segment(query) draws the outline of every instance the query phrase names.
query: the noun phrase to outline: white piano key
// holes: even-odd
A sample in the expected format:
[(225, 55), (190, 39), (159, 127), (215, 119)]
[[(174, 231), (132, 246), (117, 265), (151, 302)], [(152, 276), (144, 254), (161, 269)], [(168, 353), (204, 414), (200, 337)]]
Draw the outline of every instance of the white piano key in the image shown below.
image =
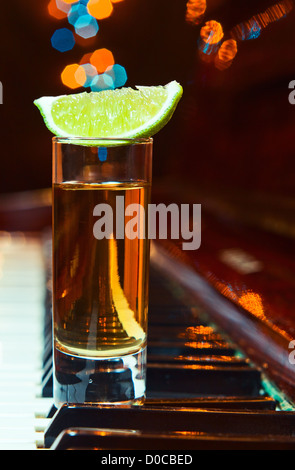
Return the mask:
[(51, 420), (50, 418), (39, 418), (34, 420), (34, 426), (35, 432), (44, 433), (49, 424)]
[(10, 318), (21, 319), (40, 318), (40, 312), (44, 312), (44, 300), (42, 297), (42, 301), (35, 303), (20, 304), (19, 302), (14, 302), (12, 298), (10, 303), (2, 303), (0, 298), (0, 315), (3, 319), (5, 317)]
[(33, 413), (15, 413), (11, 412), (7, 413), (0, 413), (0, 436), (2, 436), (6, 429), (9, 432), (14, 429), (23, 429), (29, 427), (31, 431), (35, 432), (44, 432), (50, 421), (50, 419), (46, 418), (36, 418)]
[(18, 414), (25, 412), (26, 413), (31, 413), (32, 417), (39, 418), (47, 418), (49, 412), (52, 406), (52, 398), (43, 398), (37, 399), (33, 399), (29, 401), (24, 402), (23, 400), (19, 401), (0, 401), (0, 415), (9, 411), (10, 412)]
[(21, 233), (12, 234), (0, 232), (0, 450), (35, 449), (43, 447), (44, 428), (48, 414), (52, 405), (51, 400), (41, 398), (42, 357), (43, 349), (43, 328), (45, 289), (44, 262), (41, 242), (37, 238), (27, 237)]
[(8, 450), (6, 451), (15, 450), (23, 451), (32, 450), (36, 450), (36, 438), (34, 443), (29, 440), (20, 439), (18, 440), (14, 439), (12, 440), (1, 440), (0, 443), (0, 450)]
[(38, 345), (33, 345), (29, 348), (23, 348), (18, 344), (12, 345), (8, 345), (3, 343), (4, 346), (2, 350), (0, 350), (0, 363), (8, 364), (12, 362), (17, 362), (19, 365), (21, 370), (22, 365), (27, 363), (32, 362), (39, 365), (39, 358), (41, 351)]
[(30, 421), (20, 426), (20, 420), (18, 424), (13, 422), (11, 426), (6, 426), (0, 427), (0, 442), (1, 444), (6, 441), (10, 441), (14, 440), (19, 441), (23, 440), (26, 442), (31, 442), (31, 443), (35, 442), (35, 436), (34, 423)]

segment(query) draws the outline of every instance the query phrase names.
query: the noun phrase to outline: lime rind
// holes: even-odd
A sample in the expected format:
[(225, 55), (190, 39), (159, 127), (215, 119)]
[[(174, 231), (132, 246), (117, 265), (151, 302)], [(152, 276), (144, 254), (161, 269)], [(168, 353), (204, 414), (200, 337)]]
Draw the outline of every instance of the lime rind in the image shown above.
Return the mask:
[(34, 100), (34, 104), (36, 105), (40, 112), (46, 126), (52, 133), (61, 137), (69, 137), (69, 134), (64, 131), (56, 126), (54, 122), (54, 120), (51, 113), (52, 106), (56, 99), (67, 96), (65, 95), (60, 95), (59, 97), (49, 96), (44, 96), (38, 99)]
[[(149, 94), (153, 95), (153, 88), (158, 89), (165, 90), (166, 99), (159, 107), (156, 113), (146, 121), (137, 126), (134, 122), (134, 127), (126, 131), (115, 129), (113, 134), (109, 135), (102, 134), (94, 137), (82, 134), (78, 135), (72, 131), (70, 132), (62, 128), (57, 124), (52, 111), (54, 104), (63, 100), (66, 101), (69, 96), (74, 96), (90, 95), (86, 92), (76, 95), (44, 96), (34, 101), (42, 116), (46, 126), (55, 136), (67, 138), (79, 138), (79, 143), (83, 140), (84, 145), (95, 145), (95, 139), (106, 138), (110, 137), (107, 144), (112, 145), (120, 139), (138, 139), (151, 137), (162, 129), (168, 122), (171, 118), (183, 93), (181, 85), (177, 81), (173, 81), (162, 87), (152, 87), (136, 86), (137, 91), (130, 89), (136, 93)], [(91, 92), (99, 94), (103, 92)], [(113, 136), (115, 142), (111, 140)], [(121, 113), (124, 114), (124, 108)]]

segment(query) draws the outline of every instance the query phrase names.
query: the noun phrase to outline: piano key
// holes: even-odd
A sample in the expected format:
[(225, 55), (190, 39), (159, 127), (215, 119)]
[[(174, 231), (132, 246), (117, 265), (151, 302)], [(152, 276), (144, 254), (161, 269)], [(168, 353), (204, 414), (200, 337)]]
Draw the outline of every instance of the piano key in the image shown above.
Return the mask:
[(294, 438), (295, 416), (293, 412), (253, 411), (246, 410), (247, 412), (222, 410), (204, 410), (189, 408), (165, 408), (139, 407), (128, 408), (111, 406), (106, 406), (64, 405), (56, 412), (45, 431), (45, 447), (50, 448), (61, 432), (68, 428), (75, 427), (110, 429), (125, 429), (156, 433), (175, 432), (183, 432), (222, 435), (256, 436), (263, 433), (279, 437)]
[(43, 434), (44, 422), (51, 405), (45, 400), (40, 402), (41, 391), (42, 359), (43, 343), (42, 339), (44, 311), (45, 278), (42, 245), (41, 241), (37, 238), (26, 236), (20, 233), (14, 234), (0, 233), (0, 240), (0, 449), (28, 450), (43, 447)]
[(161, 396), (166, 398), (178, 396), (183, 398), (188, 397), (204, 395), (211, 396), (226, 395), (247, 396), (258, 396), (261, 389), (261, 381), (260, 372), (256, 369), (249, 367), (234, 367), (230, 368), (216, 367), (212, 368), (205, 366), (185, 366), (168, 364), (149, 364), (147, 370), (147, 392), (149, 397), (157, 397)]
[[(118, 430), (98, 429), (94, 428), (88, 429), (76, 427), (67, 429), (61, 432), (51, 447), (52, 450), (86, 450), (99, 449), (103, 451), (128, 449), (144, 451), (145, 450), (169, 450), (173, 452), (177, 447), (177, 450), (295, 450), (295, 437), (278, 436), (275, 440), (273, 436), (257, 435), (259, 436), (222, 435), (211, 434), (179, 433), (159, 433), (126, 431)], [(191, 455), (182, 456), (182, 464), (190, 464)], [(148, 461), (143, 453), (141, 459), (137, 462)], [(169, 456), (162, 458), (167, 465), (169, 462)]]
[(33, 400), (21, 401), (17, 402), (13, 401), (14, 402), (6, 401), (0, 401), (0, 414), (6, 413), (8, 409), (15, 413), (19, 414), (24, 412), (28, 413), (32, 413), (35, 418), (46, 418), (49, 412), (52, 405), (52, 399), (40, 398), (33, 398)]
[(206, 396), (208, 397), (190, 398), (166, 398), (168, 399), (160, 398), (147, 398), (145, 402), (144, 406), (161, 407), (180, 407), (212, 409), (251, 410), (275, 410), (278, 402), (271, 397), (241, 397), (231, 396), (212, 397)]
[(148, 354), (157, 354), (155, 355), (168, 354), (166, 353), (176, 356), (195, 355), (207, 355), (209, 352), (215, 355), (220, 354), (224, 356), (227, 355), (233, 356), (236, 352), (234, 348), (229, 346), (226, 342), (222, 341), (214, 341), (206, 342), (202, 341), (196, 342), (187, 342), (183, 343), (168, 341), (159, 342), (153, 341), (149, 341), (147, 348)]
[[(25, 238), (15, 239), (17, 256), (6, 256), (4, 264), (0, 238), (0, 251), (2, 258), (2, 265), (0, 259), (0, 272), (4, 273), (2, 285), (0, 280), (0, 443), (0, 449), (38, 449), (44, 447), (44, 436), (58, 413), (52, 405), (52, 342), (51, 297), (48, 271), (44, 272), (43, 246), (40, 241), (26, 244)], [(149, 351), (148, 357), (149, 365), (148, 397), (144, 408), (162, 412), (166, 407), (211, 410), (216, 408), (226, 410), (275, 410), (276, 401), (268, 397), (260, 396), (261, 379), (257, 370), (250, 365), (248, 361), (236, 355), (235, 347), (227, 343), (223, 337), (198, 317), (198, 309), (194, 306), (185, 305), (177, 301), (158, 276), (155, 281), (152, 273), (151, 279), (153, 304), (151, 305), (149, 318), (153, 336), (150, 344), (153, 354)], [(200, 393), (216, 392), (216, 382), (223, 384), (223, 392), (236, 392), (235, 387), (230, 387), (230, 377), (235, 385), (246, 381), (247, 385), (238, 392), (238, 396), (196, 397)], [(33, 294), (30, 298), (27, 294), (25, 302), (21, 302), (18, 295), (14, 298), (13, 292), (22, 292), (26, 289)], [(13, 237), (10, 238), (11, 247), (6, 246), (6, 255), (9, 250), (13, 251)], [(25, 246), (32, 255), (21, 256)], [(191, 355), (170, 355), (174, 352), (191, 353)], [(30, 276), (24, 275), (30, 264)], [(179, 389), (177, 381), (183, 386)], [(162, 348), (159, 343), (162, 338)]]

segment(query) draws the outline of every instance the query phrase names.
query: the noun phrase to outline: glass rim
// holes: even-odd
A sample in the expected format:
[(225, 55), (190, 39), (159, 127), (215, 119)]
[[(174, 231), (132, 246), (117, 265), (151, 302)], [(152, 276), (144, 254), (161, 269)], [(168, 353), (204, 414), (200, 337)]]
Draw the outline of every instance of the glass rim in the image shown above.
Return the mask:
[(120, 144), (124, 145), (129, 144), (129, 145), (144, 144), (153, 143), (153, 137), (139, 137), (129, 138), (111, 137), (113, 136), (105, 137), (93, 137), (71, 136), (54, 136), (52, 139), (53, 143), (79, 143), (79, 142), (83, 143), (87, 142), (89, 143), (102, 142), (111, 144), (112, 142), (115, 144)]

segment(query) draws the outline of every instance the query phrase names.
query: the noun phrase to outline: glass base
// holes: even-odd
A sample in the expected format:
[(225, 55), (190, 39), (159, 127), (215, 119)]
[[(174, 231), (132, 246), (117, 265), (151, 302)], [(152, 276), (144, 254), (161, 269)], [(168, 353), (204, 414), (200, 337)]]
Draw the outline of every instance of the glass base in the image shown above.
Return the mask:
[(54, 354), (54, 403), (57, 408), (66, 403), (95, 404), (131, 405), (142, 404), (145, 398), (146, 380), (146, 348), (144, 348), (135, 353), (119, 357), (103, 358), (88, 358), (75, 356), (67, 354), (55, 349)]

